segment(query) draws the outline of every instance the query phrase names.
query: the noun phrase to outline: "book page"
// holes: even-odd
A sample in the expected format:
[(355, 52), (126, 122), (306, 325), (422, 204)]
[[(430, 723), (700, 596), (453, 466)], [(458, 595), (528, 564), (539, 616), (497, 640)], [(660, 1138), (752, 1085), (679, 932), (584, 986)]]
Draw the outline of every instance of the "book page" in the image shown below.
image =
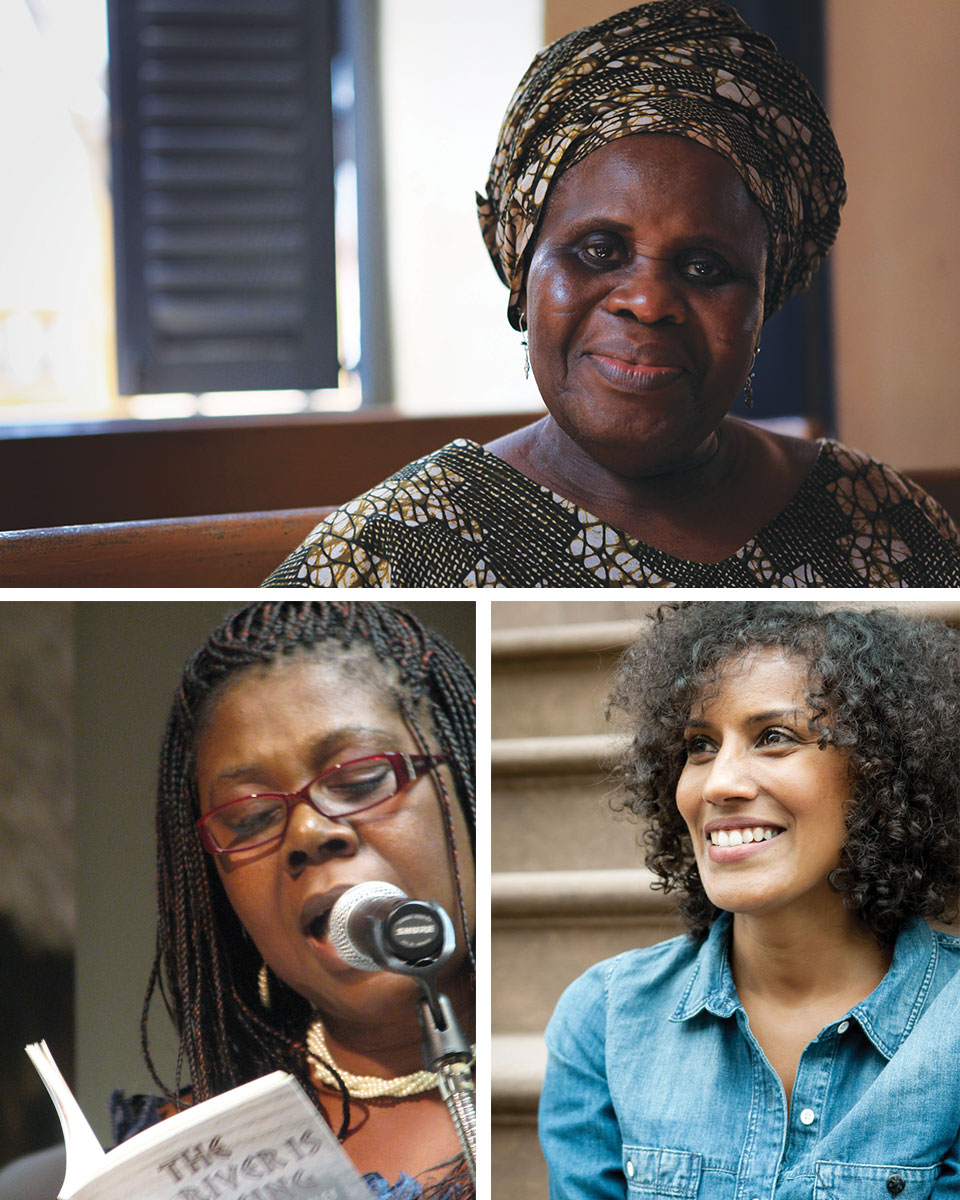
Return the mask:
[(292, 1076), (278, 1072), (193, 1107), (135, 1136), (107, 1154), (103, 1171), (74, 1193), (62, 1193), (63, 1200), (212, 1200), (370, 1200), (371, 1193), (321, 1116)]
[(100, 1169), (105, 1161), (105, 1152), (55, 1062), (45, 1041), (28, 1045), (26, 1049), (55, 1105), (62, 1127), (66, 1151), (66, 1172), (63, 1185), (62, 1195), (71, 1192)]

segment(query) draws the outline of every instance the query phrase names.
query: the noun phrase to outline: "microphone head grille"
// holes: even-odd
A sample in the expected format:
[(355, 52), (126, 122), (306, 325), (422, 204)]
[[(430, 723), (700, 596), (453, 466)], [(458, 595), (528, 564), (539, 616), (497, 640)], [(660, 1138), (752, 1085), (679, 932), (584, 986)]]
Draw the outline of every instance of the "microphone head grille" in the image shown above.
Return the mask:
[(373, 881), (353, 886), (339, 898), (331, 909), (328, 928), (330, 941), (342, 960), (349, 966), (366, 971), (382, 971), (382, 966), (362, 952), (355, 944), (348, 930), (349, 919), (357, 907), (372, 900), (406, 900), (406, 895), (397, 887), (382, 881)]

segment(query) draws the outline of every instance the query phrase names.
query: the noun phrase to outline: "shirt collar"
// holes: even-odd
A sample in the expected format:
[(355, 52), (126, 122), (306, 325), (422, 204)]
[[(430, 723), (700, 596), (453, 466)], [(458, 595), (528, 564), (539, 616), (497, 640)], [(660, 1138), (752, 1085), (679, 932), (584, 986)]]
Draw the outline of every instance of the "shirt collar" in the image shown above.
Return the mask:
[(890, 968), (877, 988), (862, 1001), (851, 1009), (849, 1015), (857, 1020), (866, 1035), (884, 1057), (890, 1059), (912, 1030), (926, 1007), (938, 959), (939, 945), (930, 927), (922, 919), (916, 918), (906, 924), (898, 936)]
[[(897, 938), (890, 968), (877, 988), (845, 1016), (856, 1019), (869, 1039), (884, 1057), (891, 1058), (911, 1031), (926, 1005), (938, 958), (938, 944), (929, 926), (922, 919), (916, 918), (907, 923)], [(714, 923), (692, 966), (679, 1004), (670, 1019), (674, 1021), (686, 1020), (705, 1010), (718, 1017), (730, 1017), (741, 1007), (729, 963), (728, 947), (732, 916), (723, 912)], [(841, 1018), (828, 1027), (832, 1031)]]
[(680, 1003), (670, 1019), (676, 1021), (687, 1020), (705, 1009), (717, 1017), (729, 1017), (740, 1007), (728, 958), (729, 936), (733, 915), (724, 911), (714, 923), (693, 964)]

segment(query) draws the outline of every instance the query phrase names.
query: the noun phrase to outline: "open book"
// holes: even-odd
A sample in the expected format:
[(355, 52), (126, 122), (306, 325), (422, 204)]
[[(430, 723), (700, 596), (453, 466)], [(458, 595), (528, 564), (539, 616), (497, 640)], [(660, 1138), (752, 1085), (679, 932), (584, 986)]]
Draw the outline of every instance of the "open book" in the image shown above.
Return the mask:
[(371, 1200), (371, 1194), (326, 1123), (292, 1075), (279, 1071), (238, 1087), (181, 1112), (145, 1130), (105, 1154), (44, 1042), (26, 1048), (55, 1104), (63, 1127), (67, 1166), (59, 1200)]

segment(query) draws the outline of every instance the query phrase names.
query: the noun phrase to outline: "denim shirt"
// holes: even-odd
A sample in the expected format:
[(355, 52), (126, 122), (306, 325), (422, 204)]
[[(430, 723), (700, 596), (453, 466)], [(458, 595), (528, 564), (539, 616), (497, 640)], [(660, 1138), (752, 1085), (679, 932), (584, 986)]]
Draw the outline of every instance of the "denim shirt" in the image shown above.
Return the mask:
[(540, 1130), (553, 1200), (668, 1197), (673, 1200), (901, 1200), (960, 1198), (960, 941), (915, 919), (899, 934), (889, 972), (872, 994), (822, 1030), (801, 1055), (789, 1109), (782, 1084), (753, 1036), (735, 988), (728, 957), (730, 917), (724, 913), (701, 945), (683, 937), (599, 963), (566, 990), (546, 1031), (549, 1058), (540, 1106)]

